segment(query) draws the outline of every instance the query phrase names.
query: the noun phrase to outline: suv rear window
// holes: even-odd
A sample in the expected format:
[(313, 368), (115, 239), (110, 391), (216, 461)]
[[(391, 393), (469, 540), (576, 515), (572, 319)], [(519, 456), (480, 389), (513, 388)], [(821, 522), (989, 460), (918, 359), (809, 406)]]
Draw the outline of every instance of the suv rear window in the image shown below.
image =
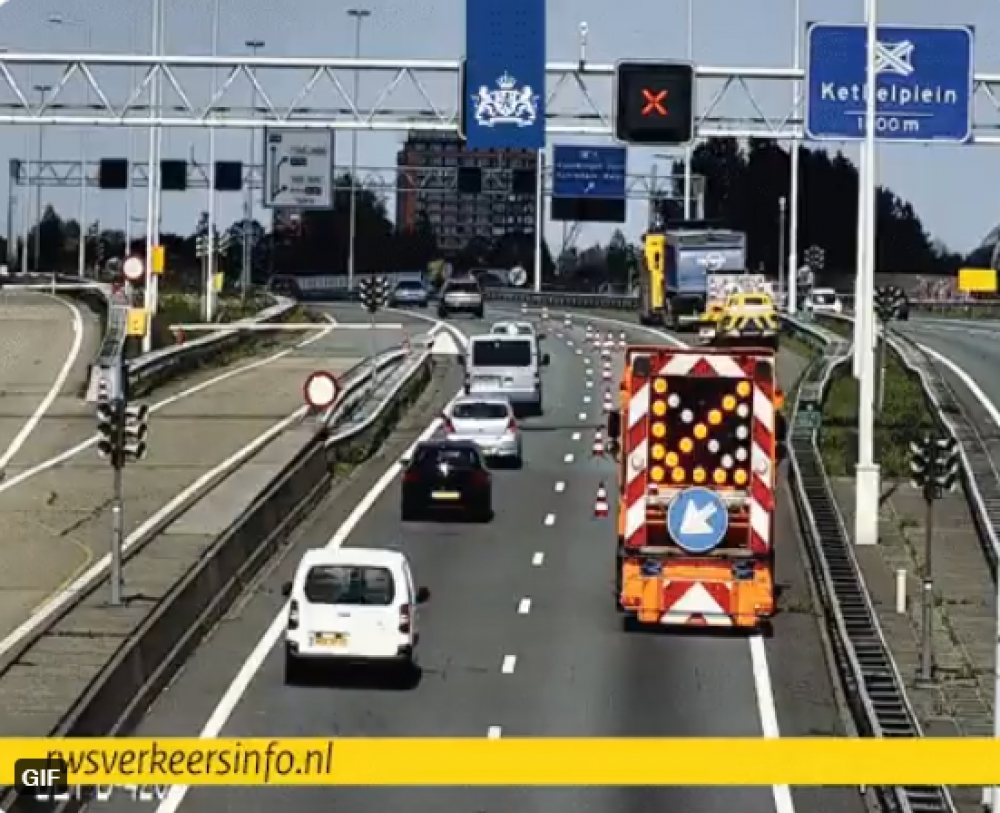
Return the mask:
[(504, 404), (487, 402), (469, 403), (456, 404), (452, 411), (453, 417), (460, 420), (464, 419), (469, 420), (499, 420), (508, 416), (508, 409)]
[(306, 577), (304, 588), (304, 594), (307, 601), (312, 604), (335, 605), (387, 606), (392, 604), (395, 597), (395, 583), (391, 572), (387, 568), (374, 566), (323, 565), (312, 567)]
[(474, 367), (522, 367), (531, 365), (532, 355), (532, 345), (530, 340), (481, 340), (473, 342), (472, 363)]
[(477, 282), (471, 281), (463, 281), (459, 282), (448, 282), (445, 289), (445, 293), (459, 292), (460, 293), (480, 293), (480, 288)]

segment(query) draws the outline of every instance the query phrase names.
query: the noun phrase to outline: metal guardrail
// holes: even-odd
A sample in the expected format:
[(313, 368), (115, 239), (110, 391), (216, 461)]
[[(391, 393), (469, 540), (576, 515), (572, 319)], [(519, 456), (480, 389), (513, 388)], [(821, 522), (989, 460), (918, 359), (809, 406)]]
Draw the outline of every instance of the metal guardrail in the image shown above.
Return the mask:
[[(852, 715), (863, 737), (922, 737), (920, 723), (906, 695), (905, 687), (884, 637), (834, 496), (820, 454), (816, 429), (798, 424), (797, 417), (801, 404), (806, 398), (822, 400), (838, 368), (850, 360), (850, 343), (818, 326), (787, 318), (788, 325), (803, 332), (823, 348), (823, 355), (811, 366), (795, 399), (790, 422), (789, 448), (796, 506), (820, 595), (831, 630), (831, 642)], [(893, 786), (874, 789), (885, 809), (902, 813), (956, 813), (955, 805), (948, 788), (938, 786)]]

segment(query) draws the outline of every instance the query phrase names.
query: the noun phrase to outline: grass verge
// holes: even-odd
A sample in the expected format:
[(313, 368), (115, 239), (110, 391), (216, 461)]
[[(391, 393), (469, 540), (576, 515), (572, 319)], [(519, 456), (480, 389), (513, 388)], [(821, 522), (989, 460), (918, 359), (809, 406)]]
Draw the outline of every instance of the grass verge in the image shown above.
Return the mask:
[[(909, 477), (909, 443), (937, 429), (918, 379), (908, 372), (894, 353), (888, 352), (886, 359), (883, 409), (875, 415), (874, 438), (874, 459), (881, 467), (882, 476), (891, 479), (905, 479)], [(818, 437), (821, 454), (829, 476), (853, 476), (857, 462), (858, 440), (858, 382), (853, 376), (849, 365), (843, 365), (835, 375), (828, 390), (823, 410), (823, 425)]]

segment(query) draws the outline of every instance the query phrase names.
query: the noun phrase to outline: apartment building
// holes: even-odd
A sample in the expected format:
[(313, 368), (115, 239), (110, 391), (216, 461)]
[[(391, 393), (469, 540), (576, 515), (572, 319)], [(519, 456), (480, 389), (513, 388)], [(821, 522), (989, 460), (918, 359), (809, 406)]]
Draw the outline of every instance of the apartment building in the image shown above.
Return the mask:
[(397, 221), (402, 228), (414, 228), (425, 219), (437, 236), (440, 247), (447, 253), (458, 252), (472, 238), (494, 239), (509, 233), (534, 234), (539, 203), (536, 184), (537, 153), (533, 151), (468, 151), (457, 136), (443, 133), (411, 133), (397, 157)]

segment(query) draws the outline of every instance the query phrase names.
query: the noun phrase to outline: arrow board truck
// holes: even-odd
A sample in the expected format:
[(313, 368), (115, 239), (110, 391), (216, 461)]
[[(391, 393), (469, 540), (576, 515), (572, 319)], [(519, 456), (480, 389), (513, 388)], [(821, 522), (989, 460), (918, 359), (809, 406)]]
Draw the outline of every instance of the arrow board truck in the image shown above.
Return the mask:
[(664, 625), (756, 628), (765, 624), (775, 611), (774, 557), (773, 552), (779, 421), (782, 396), (777, 385), (774, 351), (768, 349), (722, 350), (714, 348), (675, 349), (658, 346), (628, 346), (618, 409), (609, 414), (607, 431), (618, 463), (617, 548), (615, 570), (617, 605), (629, 630), (639, 625)]

